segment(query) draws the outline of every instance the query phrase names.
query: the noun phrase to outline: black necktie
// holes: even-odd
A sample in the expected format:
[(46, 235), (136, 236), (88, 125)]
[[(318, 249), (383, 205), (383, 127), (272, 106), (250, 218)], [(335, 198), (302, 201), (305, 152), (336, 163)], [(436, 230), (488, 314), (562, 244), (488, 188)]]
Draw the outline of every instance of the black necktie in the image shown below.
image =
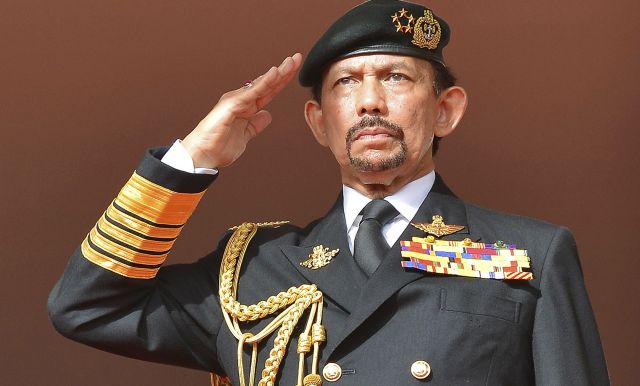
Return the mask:
[(362, 212), (363, 216), (359, 226), (354, 242), (354, 258), (357, 263), (368, 277), (375, 271), (383, 259), (389, 248), (389, 247), (382, 233), (382, 227), (388, 222), (397, 216), (399, 212), (386, 200), (376, 199), (368, 203), (364, 208)]

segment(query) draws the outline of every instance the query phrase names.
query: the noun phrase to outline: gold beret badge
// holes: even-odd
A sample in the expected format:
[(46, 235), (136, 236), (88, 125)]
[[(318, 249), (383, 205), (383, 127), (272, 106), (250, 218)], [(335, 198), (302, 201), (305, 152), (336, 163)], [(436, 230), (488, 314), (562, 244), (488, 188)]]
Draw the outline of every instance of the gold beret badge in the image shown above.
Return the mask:
[(440, 24), (435, 18), (430, 10), (425, 10), (423, 15), (417, 19), (403, 8), (391, 16), (392, 22), (398, 33), (413, 33), (413, 37), (411, 43), (421, 48), (426, 48), (431, 50), (436, 49), (441, 39), (442, 32)]

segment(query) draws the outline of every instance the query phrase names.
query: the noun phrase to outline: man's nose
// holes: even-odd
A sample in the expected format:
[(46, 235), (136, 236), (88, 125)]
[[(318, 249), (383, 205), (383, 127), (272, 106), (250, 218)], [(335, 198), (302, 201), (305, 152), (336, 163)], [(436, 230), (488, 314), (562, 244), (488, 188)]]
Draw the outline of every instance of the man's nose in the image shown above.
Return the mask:
[(357, 108), (359, 116), (368, 115), (387, 115), (386, 97), (384, 87), (377, 78), (366, 78), (363, 79), (358, 91), (358, 95)]

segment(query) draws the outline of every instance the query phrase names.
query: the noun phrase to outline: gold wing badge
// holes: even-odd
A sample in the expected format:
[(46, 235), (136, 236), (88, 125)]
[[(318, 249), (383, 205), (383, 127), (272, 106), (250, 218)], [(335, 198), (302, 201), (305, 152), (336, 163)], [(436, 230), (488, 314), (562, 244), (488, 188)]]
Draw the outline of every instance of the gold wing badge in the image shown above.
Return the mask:
[(435, 215), (432, 217), (433, 223), (410, 223), (415, 227), (429, 234), (434, 236), (439, 237), (452, 234), (464, 229), (464, 226), (456, 225), (449, 225), (445, 224), (442, 215)]
[(323, 245), (319, 245), (314, 247), (311, 253), (309, 254), (308, 259), (300, 263), (301, 266), (311, 269), (317, 269), (326, 266), (339, 251), (339, 249), (331, 250)]

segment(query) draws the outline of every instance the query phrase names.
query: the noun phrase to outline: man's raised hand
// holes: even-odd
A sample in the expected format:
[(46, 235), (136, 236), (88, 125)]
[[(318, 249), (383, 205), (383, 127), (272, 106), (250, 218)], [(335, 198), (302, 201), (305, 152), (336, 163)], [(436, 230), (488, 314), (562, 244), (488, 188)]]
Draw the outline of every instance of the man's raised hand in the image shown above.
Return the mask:
[(272, 67), (265, 73), (257, 78), (247, 86), (225, 93), (210, 112), (181, 143), (192, 157), (195, 167), (204, 168), (224, 167), (234, 162), (244, 151), (249, 140), (263, 131), (272, 121), (271, 113), (263, 109), (284, 87), (294, 76), (301, 64), (302, 60), (302, 55), (297, 52), (294, 56), (288, 57), (277, 67)]

